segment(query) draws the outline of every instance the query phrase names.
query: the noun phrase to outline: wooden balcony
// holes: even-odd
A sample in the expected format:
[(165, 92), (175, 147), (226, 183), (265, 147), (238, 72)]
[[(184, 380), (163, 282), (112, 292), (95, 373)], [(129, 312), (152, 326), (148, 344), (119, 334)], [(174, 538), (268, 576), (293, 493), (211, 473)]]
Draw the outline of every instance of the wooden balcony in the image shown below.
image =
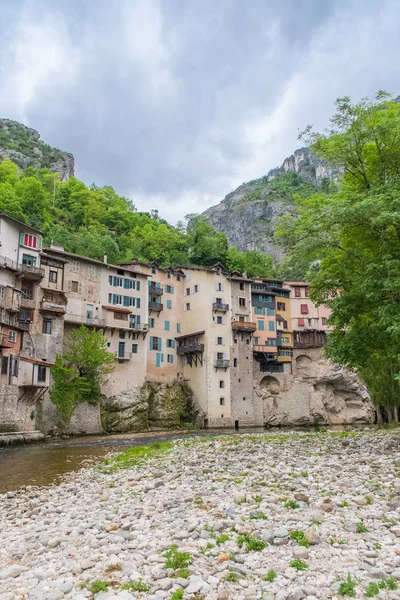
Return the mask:
[(321, 347), (325, 345), (327, 340), (326, 333), (323, 331), (311, 330), (306, 331), (298, 331), (294, 332), (294, 343), (293, 345), (295, 349), (310, 348), (317, 347)]
[(121, 353), (119, 352), (115, 352), (114, 355), (117, 361), (118, 360), (130, 360), (132, 357), (132, 353), (130, 352)]
[(213, 311), (226, 312), (229, 310), (229, 304), (224, 303), (220, 302), (213, 302), (212, 309), (213, 307)]
[(47, 311), (60, 314), (64, 314), (66, 311), (66, 305), (62, 303), (53, 301), (43, 300), (42, 299), (40, 306), (40, 310)]
[(154, 296), (160, 296), (164, 293), (162, 288), (157, 286), (153, 284), (150, 284), (148, 289), (149, 293), (149, 295)]
[(249, 333), (257, 331), (257, 327), (256, 323), (252, 322), (242, 321), (238, 320), (240, 321), (232, 321), (231, 325), (233, 331), (238, 331), (249, 332)]
[(187, 355), (195, 353), (203, 353), (204, 351), (204, 344), (196, 342), (192, 342), (194, 343), (189, 343), (185, 345), (179, 346), (177, 346), (177, 354), (180, 355)]
[(158, 302), (150, 301), (149, 300), (148, 306), (149, 310), (159, 312), (163, 310), (163, 304)]
[(130, 322), (129, 324), (129, 328), (134, 331), (145, 332), (149, 331), (149, 327), (147, 323), (145, 324), (133, 322)]
[(24, 279), (35, 281), (39, 281), (44, 278), (45, 272), (44, 268), (39, 267), (22, 264), (18, 264), (18, 269), (22, 274)]
[(67, 313), (65, 316), (65, 322), (78, 325), (82, 324), (91, 327), (96, 327), (101, 328), (105, 327), (105, 320), (97, 317), (87, 317), (82, 315), (78, 315)]
[(214, 366), (216, 369), (221, 368), (227, 369), (230, 365), (230, 361), (225, 359), (217, 359), (215, 360), (214, 361)]

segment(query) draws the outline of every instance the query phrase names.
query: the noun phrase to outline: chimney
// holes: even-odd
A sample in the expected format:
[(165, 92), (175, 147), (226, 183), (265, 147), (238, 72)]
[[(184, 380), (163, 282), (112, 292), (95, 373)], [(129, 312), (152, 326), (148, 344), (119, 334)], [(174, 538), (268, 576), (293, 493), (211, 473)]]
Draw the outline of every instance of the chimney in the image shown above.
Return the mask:
[(57, 243), (52, 240), (50, 245), (50, 249), (60, 252), (64, 252), (64, 247), (60, 244)]
[(242, 274), (243, 278), (247, 278), (247, 271), (246, 270), (242, 272), (244, 273)]
[(103, 261), (106, 265), (107, 263), (107, 254), (104, 254)]
[(133, 257), (131, 260), (132, 265), (133, 264), (137, 264), (138, 263), (138, 259), (137, 257)]

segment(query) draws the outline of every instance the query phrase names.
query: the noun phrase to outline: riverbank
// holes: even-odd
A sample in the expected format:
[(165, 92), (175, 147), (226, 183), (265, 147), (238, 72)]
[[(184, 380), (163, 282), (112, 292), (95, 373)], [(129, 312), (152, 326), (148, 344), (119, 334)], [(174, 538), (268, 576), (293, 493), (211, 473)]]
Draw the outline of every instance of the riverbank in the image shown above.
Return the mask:
[(341, 593), (354, 591), (353, 597), (365, 598), (367, 591), (394, 600), (400, 598), (400, 526), (399, 522), (400, 488), (400, 433), (379, 430), (359, 432), (302, 432), (246, 434), (240, 436), (202, 437), (167, 442), (145, 452), (137, 449), (103, 468), (90, 468), (68, 475), (61, 485), (10, 493), (0, 497), (0, 600), (57, 600), (62, 598), (110, 600), (116, 598), (124, 599), (201, 598), (213, 600), (269, 599), (290, 600), (339, 598)]

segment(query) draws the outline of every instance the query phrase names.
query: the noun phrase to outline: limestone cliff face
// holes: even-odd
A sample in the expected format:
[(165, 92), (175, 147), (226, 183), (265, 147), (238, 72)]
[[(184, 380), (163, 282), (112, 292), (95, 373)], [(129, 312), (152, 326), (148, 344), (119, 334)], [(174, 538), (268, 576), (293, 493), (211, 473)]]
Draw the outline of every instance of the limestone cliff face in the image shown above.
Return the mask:
[(145, 431), (151, 428), (161, 428), (166, 429), (180, 426), (181, 420), (194, 423), (198, 414), (193, 393), (185, 383), (176, 381), (170, 384), (147, 382), (140, 388), (135, 388), (118, 396), (103, 398), (101, 405), (101, 418), (103, 429), (108, 432), (124, 432)]
[(74, 175), (74, 156), (71, 154), (52, 147), (40, 140), (40, 134), (34, 129), (28, 127), (20, 123), (6, 119), (0, 119), (0, 161), (8, 158), (12, 160), (22, 169), (32, 166), (35, 168), (40, 168), (45, 167), (60, 174), (61, 181), (65, 181)]
[(237, 250), (246, 251), (254, 249), (269, 255), (278, 260), (282, 257), (284, 252), (274, 239), (274, 233), (279, 218), (284, 215), (293, 213), (295, 209), (293, 196), (298, 190), (297, 186), (280, 187), (276, 185), (278, 179), (288, 173), (298, 174), (300, 182), (306, 182), (317, 190), (319, 185), (325, 180), (335, 179), (341, 170), (331, 168), (325, 163), (311, 154), (309, 148), (301, 148), (283, 162), (282, 166), (269, 171), (267, 175), (257, 180), (243, 184), (229, 194), (217, 205), (206, 210), (203, 215), (218, 231), (226, 234), (230, 246), (236, 246)]
[(294, 350), (293, 375), (268, 374), (263, 372), (254, 383), (255, 393), (263, 402), (264, 418), (264, 425), (282, 425), (286, 426), (324, 424), (336, 425), (370, 423), (374, 422), (375, 412), (366, 388), (357, 375), (345, 368), (333, 364), (323, 357), (323, 350), (315, 348), (310, 350)]

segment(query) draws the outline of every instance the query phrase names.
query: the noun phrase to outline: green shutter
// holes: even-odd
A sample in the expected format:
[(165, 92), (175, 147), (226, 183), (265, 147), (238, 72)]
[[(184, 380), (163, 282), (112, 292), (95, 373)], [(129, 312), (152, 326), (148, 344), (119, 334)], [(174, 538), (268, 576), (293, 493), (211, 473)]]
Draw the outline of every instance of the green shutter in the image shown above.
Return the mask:
[(140, 291), (140, 281), (136, 281), (136, 287), (137, 291)]
[(152, 350), (154, 347), (154, 337), (152, 336), (150, 336), (150, 349)]
[(140, 308), (140, 298), (136, 298), (136, 307), (139, 308)]
[(177, 323), (177, 333), (180, 333), (181, 332), (180, 323)]

